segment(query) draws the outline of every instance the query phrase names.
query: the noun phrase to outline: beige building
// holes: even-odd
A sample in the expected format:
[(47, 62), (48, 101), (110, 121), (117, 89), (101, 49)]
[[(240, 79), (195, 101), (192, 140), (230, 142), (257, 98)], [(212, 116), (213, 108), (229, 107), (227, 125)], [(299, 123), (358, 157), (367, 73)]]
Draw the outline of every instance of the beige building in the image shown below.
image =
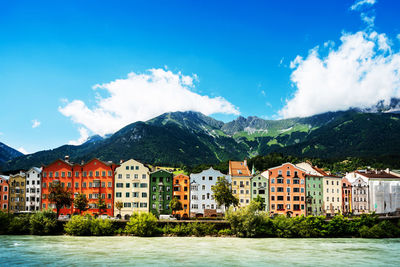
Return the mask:
[(249, 204), (251, 200), (251, 179), (252, 177), (247, 165), (247, 161), (245, 159), (243, 162), (235, 161), (229, 161), (229, 174), (232, 180), (232, 191), (233, 195), (239, 199), (239, 206), (241, 207), (245, 206)]
[(143, 164), (135, 160), (131, 159), (120, 164), (120, 167), (116, 168), (115, 175), (115, 194), (114, 213), (117, 217), (120, 213), (116, 206), (116, 202), (122, 202), (123, 206), (121, 210), (121, 217), (127, 219), (134, 211), (143, 212), (149, 212), (149, 184), (150, 180), (149, 176), (150, 170)]
[(342, 186), (341, 182), (342, 178), (340, 177), (335, 176), (331, 175), (324, 175), (323, 178), (323, 207), (325, 214), (329, 215), (333, 215), (339, 213), (341, 213), (342, 205)]

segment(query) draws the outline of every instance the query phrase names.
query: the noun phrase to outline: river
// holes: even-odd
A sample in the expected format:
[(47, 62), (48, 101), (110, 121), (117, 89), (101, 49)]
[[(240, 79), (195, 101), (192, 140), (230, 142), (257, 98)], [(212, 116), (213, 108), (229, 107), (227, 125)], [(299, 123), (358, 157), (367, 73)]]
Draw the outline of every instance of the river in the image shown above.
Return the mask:
[(82, 237), (60, 236), (0, 236), (0, 266), (29, 265), (33, 266), (44, 265), (62, 266), (66, 265), (81, 266), (108, 266), (112, 265), (123, 266), (265, 266), (290, 266), (294, 265), (307, 266), (329, 266), (333, 265), (362, 266), (374, 266), (385, 265), (400, 266), (400, 239), (277, 239), (249, 239), (201, 237), (163, 237), (149, 238), (127, 237)]

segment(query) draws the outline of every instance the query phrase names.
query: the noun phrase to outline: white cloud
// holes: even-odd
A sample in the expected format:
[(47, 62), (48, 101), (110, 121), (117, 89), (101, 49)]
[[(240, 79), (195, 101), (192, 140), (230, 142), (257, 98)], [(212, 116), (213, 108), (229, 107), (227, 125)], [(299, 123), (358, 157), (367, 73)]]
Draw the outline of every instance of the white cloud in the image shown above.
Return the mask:
[(31, 121), (32, 123), (32, 128), (36, 128), (40, 126), (41, 122), (35, 119)]
[(82, 127), (80, 127), (79, 130), (80, 136), (77, 140), (73, 140), (69, 141), (68, 145), (79, 145), (85, 142), (89, 137), (89, 132), (86, 128)]
[(19, 147), (18, 149), (17, 147), (17, 150), (25, 155), (30, 154), (30, 153), (26, 151), (23, 147)]
[(361, 31), (353, 34), (342, 34), (341, 43), (337, 49), (332, 48), (327, 56), (323, 57), (318, 54), (318, 47), (311, 50), (305, 59), (298, 55), (291, 63), (291, 67), (294, 69), (291, 75), (291, 80), (297, 89), (291, 99), (287, 100), (284, 108), (278, 113), (285, 118), (298, 116), (303, 117), (329, 111), (345, 110), (351, 107), (358, 107), (363, 108), (372, 106), (382, 99), (388, 104), (392, 97), (400, 97), (400, 52), (394, 52), (390, 42), (386, 35), (375, 32), (368, 33)]
[(358, 0), (349, 8), (352, 10), (360, 10), (363, 6), (368, 5), (374, 5), (376, 2), (376, 0)]
[(222, 97), (211, 97), (198, 94), (193, 92), (194, 86), (194, 81), (199, 79), (196, 75), (186, 76), (179, 72), (177, 73), (162, 69), (151, 69), (144, 73), (137, 73), (131, 72), (126, 79), (118, 79), (109, 83), (94, 85), (93, 90), (104, 90), (110, 95), (106, 97), (96, 96), (96, 105), (90, 108), (81, 100), (75, 100), (58, 109), (61, 113), (92, 132), (103, 136), (106, 134), (115, 132), (126, 125), (139, 120), (144, 121), (152, 118), (166, 112), (183, 111), (187, 111), (192, 110), (201, 112), (207, 115), (218, 113), (239, 115), (239, 109)]
[(399, 39), (400, 41), (400, 34), (397, 34), (397, 39)]

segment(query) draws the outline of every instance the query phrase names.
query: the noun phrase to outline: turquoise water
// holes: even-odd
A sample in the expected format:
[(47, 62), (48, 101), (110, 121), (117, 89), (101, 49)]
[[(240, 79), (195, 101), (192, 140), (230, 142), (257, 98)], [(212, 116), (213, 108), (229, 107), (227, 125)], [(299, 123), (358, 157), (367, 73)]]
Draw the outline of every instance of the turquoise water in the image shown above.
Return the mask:
[(108, 266), (112, 265), (125, 266), (266, 266), (290, 266), (294, 264), (304, 266), (335, 266), (344, 265), (351, 266), (400, 266), (400, 239), (250, 239), (228, 238), (163, 237), (151, 238), (123, 237), (81, 237), (59, 236), (44, 237), (36, 236), (0, 236), (0, 266), (28, 265), (32, 266), (43, 265), (62, 266), (66, 265), (81, 266)]

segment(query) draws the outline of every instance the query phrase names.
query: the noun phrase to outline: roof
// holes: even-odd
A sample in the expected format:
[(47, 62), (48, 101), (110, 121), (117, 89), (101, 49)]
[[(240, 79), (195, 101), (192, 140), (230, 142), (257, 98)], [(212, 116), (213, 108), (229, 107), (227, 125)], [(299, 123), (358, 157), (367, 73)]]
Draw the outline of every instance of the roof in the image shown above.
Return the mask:
[(246, 176), (251, 176), (251, 174), (245, 161), (244, 162), (240, 161), (229, 161), (229, 174), (232, 176), (243, 176), (248, 177)]
[(0, 175), (0, 179), (1, 178), (5, 180), (9, 180), (9, 176), (4, 175)]
[(38, 172), (36, 173), (41, 173), (42, 171), (42, 169), (37, 167), (33, 167), (31, 168), (30, 168), (28, 172), (33, 171), (31, 170)]
[(295, 168), (303, 172), (307, 173), (307, 171), (300, 167), (296, 166), (296, 165), (289, 162), (285, 162), (287, 163), (284, 163), (278, 166), (269, 168), (268, 170), (276, 169), (278, 168), (282, 168), (283, 166), (288, 164), (293, 166)]
[(370, 178), (381, 178), (396, 179), (400, 179), (400, 177), (390, 174), (384, 171), (369, 171), (363, 172), (358, 171), (354, 172), (365, 177)]
[(331, 176), (327, 174), (329, 173), (327, 173), (321, 169), (315, 166), (312, 166), (312, 168), (320, 174), (324, 176)]

